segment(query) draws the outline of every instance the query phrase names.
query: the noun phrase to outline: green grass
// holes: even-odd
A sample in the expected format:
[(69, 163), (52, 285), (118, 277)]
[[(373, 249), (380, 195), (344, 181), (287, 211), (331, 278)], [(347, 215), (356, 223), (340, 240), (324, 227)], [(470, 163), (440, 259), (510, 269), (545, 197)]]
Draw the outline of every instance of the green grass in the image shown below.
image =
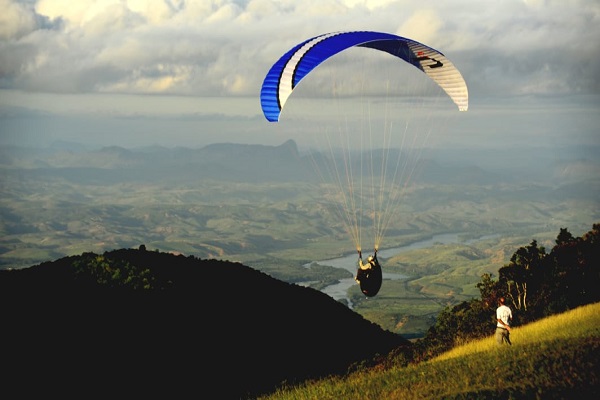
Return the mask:
[[(294, 400), (307, 399), (459, 399), (529, 399), (598, 398), (599, 388), (597, 364), (600, 353), (600, 302), (578, 308), (525, 326), (514, 328), (511, 335), (513, 346), (497, 346), (491, 331), (490, 337), (457, 347), (429, 361), (407, 367), (395, 366), (385, 368), (381, 366), (352, 373), (344, 377), (333, 377), (308, 383), (295, 388), (284, 388), (262, 399)], [(394, 365), (394, 360), (388, 360), (390, 365)]]

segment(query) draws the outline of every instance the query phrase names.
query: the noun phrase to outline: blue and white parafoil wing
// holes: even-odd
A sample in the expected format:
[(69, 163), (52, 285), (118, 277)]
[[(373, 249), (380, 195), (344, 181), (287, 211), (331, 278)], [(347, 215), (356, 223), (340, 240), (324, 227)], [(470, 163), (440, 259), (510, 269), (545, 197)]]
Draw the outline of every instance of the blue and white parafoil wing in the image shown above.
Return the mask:
[(414, 41), (409, 41), (408, 46), (412, 53), (416, 55), (420, 65), (420, 69), (443, 89), (458, 107), (460, 111), (468, 111), (468, 90), (465, 82), (459, 70), (440, 52)]
[(449, 60), (440, 52), (421, 43), (399, 36), (387, 33), (366, 31), (354, 31), (352, 32), (336, 32), (320, 35), (298, 44), (282, 56), (271, 68), (264, 79), (260, 96), (263, 113), (268, 121), (275, 122), (279, 120), (281, 111), (292, 92), (302, 79), (325, 60), (351, 47), (367, 47), (386, 52), (403, 60), (417, 67), (438, 84), (449, 96), (461, 111), (466, 111), (468, 107), (468, 92), (466, 84), (461, 74)]

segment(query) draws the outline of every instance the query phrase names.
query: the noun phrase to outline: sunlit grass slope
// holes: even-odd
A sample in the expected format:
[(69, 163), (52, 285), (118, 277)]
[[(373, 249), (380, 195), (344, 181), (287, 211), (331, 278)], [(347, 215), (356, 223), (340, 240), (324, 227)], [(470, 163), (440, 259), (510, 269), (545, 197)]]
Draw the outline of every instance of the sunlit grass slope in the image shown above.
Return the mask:
[(343, 378), (332, 378), (310, 383), (298, 388), (280, 391), (267, 398), (276, 399), (565, 399), (575, 398), (580, 400), (599, 397), (598, 360), (600, 353), (600, 302), (578, 308), (563, 314), (555, 315), (525, 326), (514, 328), (511, 335), (513, 346), (498, 346), (493, 337), (494, 326), (490, 327), (490, 337), (460, 346), (431, 360), (414, 366), (370, 369), (353, 373)]

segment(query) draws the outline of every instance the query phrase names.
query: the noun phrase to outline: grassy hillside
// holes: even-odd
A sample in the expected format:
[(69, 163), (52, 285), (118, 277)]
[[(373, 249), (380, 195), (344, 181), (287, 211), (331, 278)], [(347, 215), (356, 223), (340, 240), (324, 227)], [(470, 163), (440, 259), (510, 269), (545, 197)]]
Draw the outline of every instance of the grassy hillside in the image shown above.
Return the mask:
[(498, 346), (493, 339), (493, 327), (490, 328), (490, 337), (460, 346), (427, 362), (406, 367), (394, 366), (394, 359), (388, 360), (387, 365), (362, 370), (342, 378), (337, 377), (309, 383), (300, 387), (281, 390), (262, 399), (348, 399), (420, 399), (583, 399), (600, 398), (598, 363), (600, 352), (600, 302), (578, 308), (563, 314), (556, 315), (512, 330), (513, 346)]

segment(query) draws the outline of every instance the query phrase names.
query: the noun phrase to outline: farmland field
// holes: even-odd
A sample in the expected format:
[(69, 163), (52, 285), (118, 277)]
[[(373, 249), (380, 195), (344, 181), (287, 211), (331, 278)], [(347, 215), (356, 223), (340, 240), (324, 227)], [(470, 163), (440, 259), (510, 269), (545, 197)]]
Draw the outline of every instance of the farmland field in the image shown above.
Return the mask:
[[(352, 275), (349, 271), (320, 265), (303, 266), (313, 261), (339, 257), (355, 251), (334, 209), (322, 199), (319, 185), (307, 179), (291, 179), (289, 174), (280, 179), (249, 180), (220, 179), (213, 173), (203, 177), (198, 166), (184, 172), (179, 167), (167, 172), (150, 168), (147, 164), (131, 169), (112, 160), (101, 163), (107, 156), (86, 159), (93, 167), (83, 167), (72, 160), (71, 166), (52, 164), (56, 159), (36, 157), (21, 157), (16, 161), (5, 158), (1, 165), (0, 232), (0, 268), (22, 268), (71, 255), (139, 246), (182, 254), (240, 262), (285, 281), (306, 284), (318, 289)], [(518, 248), (534, 241), (550, 250), (561, 228), (568, 228), (573, 235), (580, 236), (600, 220), (597, 178), (582, 182), (565, 179), (562, 184), (546, 179), (509, 181), (495, 177), (481, 183), (472, 183), (472, 177), (458, 178), (455, 170), (451, 179), (424, 180), (415, 185), (402, 201), (401, 209), (383, 241), (381, 249), (403, 246), (444, 233), (458, 233), (463, 241), (403, 253), (381, 260), (384, 271), (409, 276), (404, 280), (385, 281), (377, 297), (365, 299), (355, 285), (347, 293), (356, 311), (386, 329), (411, 337), (421, 336), (443, 308), (479, 295), (476, 285), (484, 273), (496, 274)], [(467, 244), (468, 240), (490, 235), (495, 238)], [(365, 243), (362, 250), (370, 252), (372, 243)], [(120, 162), (132, 162), (129, 155)]]

